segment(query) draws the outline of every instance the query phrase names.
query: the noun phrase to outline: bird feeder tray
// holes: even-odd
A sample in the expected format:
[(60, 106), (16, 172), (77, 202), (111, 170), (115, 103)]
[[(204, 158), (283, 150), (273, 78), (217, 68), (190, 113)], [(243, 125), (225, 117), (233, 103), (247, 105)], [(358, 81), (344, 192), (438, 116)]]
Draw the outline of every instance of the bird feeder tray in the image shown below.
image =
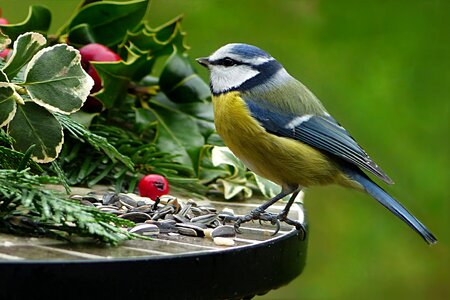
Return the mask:
[[(69, 242), (45, 238), (35, 238), (23, 237), (0, 233), (0, 299), (24, 299), (38, 295), (48, 299), (97, 299), (126, 299), (208, 299), (240, 299), (266, 293), (289, 283), (301, 273), (305, 265), (307, 238), (303, 240), (303, 233), (286, 224), (282, 224), (279, 232), (274, 235), (275, 225), (251, 222), (241, 225), (242, 234), (237, 234), (234, 246), (219, 246), (210, 239), (190, 236), (161, 234), (153, 236), (151, 240), (132, 240), (126, 241), (115, 247), (102, 245), (89, 239), (82, 239)], [(218, 209), (232, 208), (236, 214), (245, 214), (257, 206), (257, 203), (215, 202), (207, 202)], [(294, 204), (288, 217), (305, 225), (305, 215), (301, 205)], [(274, 205), (268, 212), (279, 213), (283, 207)]]

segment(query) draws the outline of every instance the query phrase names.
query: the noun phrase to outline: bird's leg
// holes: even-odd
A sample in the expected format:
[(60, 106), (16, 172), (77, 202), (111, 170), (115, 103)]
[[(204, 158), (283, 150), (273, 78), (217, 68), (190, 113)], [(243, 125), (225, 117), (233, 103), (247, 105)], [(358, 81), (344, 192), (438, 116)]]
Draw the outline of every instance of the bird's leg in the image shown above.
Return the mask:
[[(296, 187), (285, 190), (285, 188), (278, 194), (274, 197), (260, 206), (253, 210), (249, 214), (242, 216), (229, 217), (224, 221), (235, 221), (234, 225), (236, 232), (240, 233), (239, 227), (243, 223), (253, 220), (265, 221), (269, 222), (277, 227), (274, 234), (278, 232), (280, 228), (280, 221), (284, 221), (288, 224), (295, 226), (299, 230), (301, 230), (304, 234), (305, 232), (303, 225), (293, 220), (287, 218), (287, 214), (295, 199), (301, 189), (300, 187)], [(278, 215), (269, 213), (264, 211), (269, 207), (281, 199), (289, 194), (293, 194), (284, 209)]]
[[(240, 225), (243, 223), (253, 220), (261, 219), (261, 216), (264, 216), (262, 221), (270, 221), (265, 219), (268, 214), (265, 211), (266, 209), (284, 197), (293, 192), (291, 191), (286, 191), (282, 190), (281, 192), (271, 199), (260, 206), (252, 210), (249, 214), (242, 216), (233, 216), (227, 217), (224, 221), (224, 222), (229, 221), (235, 221), (234, 227), (236, 232), (241, 233), (239, 229)], [(279, 224), (278, 223), (277, 228), (279, 228)]]
[(302, 240), (305, 238), (306, 234), (306, 230), (304, 226), (300, 222), (287, 218), (289, 211), (297, 196), (301, 190), (301, 188), (299, 188), (293, 192), (288, 202), (285, 207), (280, 213), (276, 215), (268, 213), (266, 213), (260, 217), (260, 220), (267, 221), (277, 225), (277, 229), (276, 230), (273, 234), (274, 235), (279, 231), (280, 227), (280, 222), (284, 222), (290, 225), (295, 226), (298, 231), (301, 231), (302, 235)]
[(297, 221), (292, 220), (286, 217), (288, 216), (289, 211), (297, 196), (301, 190), (301, 188), (299, 188), (292, 194), (288, 202), (283, 210), (277, 215), (277, 219), (286, 223), (290, 225), (295, 226), (297, 230), (302, 232), (302, 239), (303, 241), (306, 236), (306, 230), (303, 224)]

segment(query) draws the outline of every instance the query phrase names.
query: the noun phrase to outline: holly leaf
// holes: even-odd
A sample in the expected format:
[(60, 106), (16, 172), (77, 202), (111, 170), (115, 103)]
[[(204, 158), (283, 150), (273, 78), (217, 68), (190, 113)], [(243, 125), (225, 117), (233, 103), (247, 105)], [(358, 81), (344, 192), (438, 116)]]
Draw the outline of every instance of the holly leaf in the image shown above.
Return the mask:
[(73, 19), (70, 23), (69, 28), (69, 39), (71, 43), (82, 44), (85, 40), (80, 36), (79, 31), (76, 27), (81, 24), (88, 24), (90, 28), (90, 33), (96, 42), (106, 46), (111, 47), (120, 43), (128, 31), (133, 29), (140, 23), (146, 12), (149, 0), (137, 0), (139, 1), (116, 2), (108, 1), (94, 2), (83, 7)]
[(200, 100), (204, 100), (210, 97), (210, 90), (208, 86), (198, 75), (194, 70), (187, 56), (179, 53), (176, 47), (174, 47), (174, 51), (167, 61), (161, 74), (159, 82), (162, 91), (174, 102), (183, 103), (195, 102)]
[(13, 51), (11, 56), (6, 64), (2, 70), (9, 78), (13, 78), (32, 58), (35, 54), (45, 46), (46, 40), (44, 36), (38, 33), (33, 32), (29, 32), (19, 36), (15, 41), (13, 47)]
[(33, 31), (45, 34), (48, 32), (51, 22), (51, 13), (49, 9), (43, 6), (39, 5), (33, 5), (29, 7), (29, 12), (27, 18), (23, 22), (15, 24), (8, 24), (0, 25), (0, 31), (9, 36), (10, 39), (15, 40), (19, 37), (19, 35), (24, 33)]
[(180, 16), (154, 29), (145, 24), (134, 31), (129, 31), (123, 41), (119, 48), (125, 47), (126, 45), (131, 44), (143, 51), (149, 51), (151, 55), (155, 56), (170, 55), (173, 51), (173, 44), (178, 49), (183, 52), (189, 48), (185, 43), (185, 39), (186, 33), (182, 30), (181, 23), (182, 17)]
[(149, 110), (140, 109), (140, 119), (146, 118), (151, 122), (156, 122), (157, 130), (157, 136), (155, 142), (158, 148), (175, 156), (174, 161), (181, 163), (191, 170), (191, 175), (196, 175), (198, 171), (200, 160), (202, 150), (204, 146), (205, 140), (194, 117), (163, 103), (151, 100)]
[(86, 45), (92, 43), (96, 43), (96, 40), (95, 35), (91, 28), (89, 24), (84, 23), (76, 26), (72, 28), (70, 34), (69, 38), (70, 44), (76, 47), (80, 48), (84, 45)]
[(127, 94), (130, 81), (134, 78), (139, 79), (140, 76), (143, 76), (143, 69), (150, 68), (153, 63), (152, 58), (145, 55), (135, 55), (131, 52), (127, 61), (109, 62), (91, 62), (97, 71), (102, 81), (103, 88), (97, 93), (93, 95), (101, 101), (106, 108), (111, 108), (119, 101), (125, 98)]
[(33, 102), (27, 101), (25, 105), (19, 105), (16, 113), (14, 117), (8, 125), (8, 134), (14, 138), (13, 148), (24, 153), (33, 145), (35, 146), (32, 152), (32, 157), (34, 161), (41, 163), (47, 163), (53, 161), (58, 155), (61, 150), (63, 143), (63, 133), (62, 128), (58, 120), (49, 111)]
[(41, 50), (34, 56), (27, 66), (24, 73), (24, 84), (32, 100), (38, 104), (52, 111), (69, 114), (79, 110), (87, 98), (94, 83), (92, 78), (81, 68), (81, 56), (77, 50), (70, 46), (63, 44), (59, 44)]

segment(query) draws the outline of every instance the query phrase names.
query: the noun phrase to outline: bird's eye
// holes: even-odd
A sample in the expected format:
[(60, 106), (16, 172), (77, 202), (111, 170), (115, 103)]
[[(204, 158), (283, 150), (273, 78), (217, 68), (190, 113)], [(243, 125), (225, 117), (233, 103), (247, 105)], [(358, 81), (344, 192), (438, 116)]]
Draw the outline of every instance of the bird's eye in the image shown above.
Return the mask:
[(236, 61), (230, 58), (226, 57), (227, 58), (224, 58), (222, 62), (223, 66), (228, 67), (235, 65), (236, 65)]

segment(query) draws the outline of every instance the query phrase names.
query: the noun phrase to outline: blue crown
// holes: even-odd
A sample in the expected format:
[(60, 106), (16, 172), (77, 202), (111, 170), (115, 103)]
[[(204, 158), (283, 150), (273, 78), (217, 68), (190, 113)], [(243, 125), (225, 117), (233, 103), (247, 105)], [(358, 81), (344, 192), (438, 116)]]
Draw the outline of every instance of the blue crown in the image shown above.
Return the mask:
[(267, 53), (259, 48), (255, 46), (246, 44), (235, 44), (230, 50), (231, 53), (238, 55), (244, 58), (263, 57), (270, 58), (271, 56)]

